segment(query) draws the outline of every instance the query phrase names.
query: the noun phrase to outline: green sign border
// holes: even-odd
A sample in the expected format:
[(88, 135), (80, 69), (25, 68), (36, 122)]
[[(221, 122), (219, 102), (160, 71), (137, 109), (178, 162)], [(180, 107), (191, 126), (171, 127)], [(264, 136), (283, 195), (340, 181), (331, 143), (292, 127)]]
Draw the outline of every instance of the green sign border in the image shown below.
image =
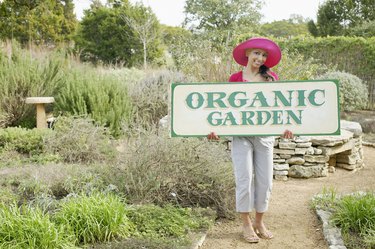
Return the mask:
[[(206, 137), (206, 135), (179, 135), (174, 132), (173, 125), (173, 115), (174, 111), (173, 108), (174, 90), (177, 86), (184, 85), (204, 85), (213, 84), (217, 85), (230, 84), (234, 85), (239, 84), (243, 85), (244, 84), (254, 84), (271, 83), (269, 82), (211, 82), (213, 83), (207, 82), (195, 82), (197, 83), (191, 82), (186, 83), (171, 83), (170, 102), (170, 137)], [(336, 79), (328, 79), (324, 80), (304, 80), (296, 81), (298, 80), (288, 81), (278, 81), (274, 84), (285, 83), (289, 83), (312, 82), (331, 82), (335, 83), (336, 87), (337, 94), (338, 118), (338, 128), (335, 132), (331, 133), (319, 133), (321, 134), (309, 133), (295, 134), (293, 135), (310, 136), (317, 136), (336, 135), (340, 135), (340, 113), (339, 90), (339, 81)], [(280, 136), (280, 134), (258, 134), (252, 135), (244, 134), (240, 135), (239, 133), (234, 135), (223, 135), (226, 136)]]

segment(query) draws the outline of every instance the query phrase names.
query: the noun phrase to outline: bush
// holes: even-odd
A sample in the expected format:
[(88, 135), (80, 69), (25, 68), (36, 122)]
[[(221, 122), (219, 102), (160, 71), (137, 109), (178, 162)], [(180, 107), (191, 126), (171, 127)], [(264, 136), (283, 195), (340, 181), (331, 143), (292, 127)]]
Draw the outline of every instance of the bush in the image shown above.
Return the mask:
[(345, 241), (349, 248), (353, 243), (353, 248), (373, 248), (375, 245), (375, 206), (375, 195), (371, 192), (366, 193), (357, 193), (342, 197), (339, 201), (332, 216), (332, 221), (335, 225), (339, 226), (342, 230)]
[(150, 205), (145, 205), (143, 206), (135, 207), (128, 210), (128, 216), (131, 221), (136, 224), (136, 228), (140, 235), (149, 238), (156, 238), (160, 237), (169, 238), (173, 237), (182, 239), (190, 232), (204, 227), (208, 228), (210, 223), (208, 220), (204, 220), (205, 224), (202, 223), (203, 220), (199, 220), (194, 217), (194, 214), (191, 209), (187, 209), (177, 208), (169, 205), (161, 207)]
[(58, 154), (66, 163), (89, 163), (107, 161), (115, 160), (115, 150), (111, 143), (109, 134), (103, 127), (96, 125), (93, 120), (86, 118), (63, 117), (59, 117), (54, 126), (54, 131), (50, 136), (46, 137), (46, 152), (52, 154)]
[(114, 195), (109, 194), (105, 195), (100, 193), (95, 193), (90, 196), (81, 195), (69, 198), (61, 203), (61, 207), (56, 213), (54, 217), (55, 222), (60, 225), (67, 225), (69, 230), (75, 235), (79, 243), (87, 244), (88, 243), (109, 241), (114, 238), (127, 237), (130, 235), (133, 230), (133, 224), (127, 219), (125, 206), (121, 199)]
[(168, 114), (168, 107), (170, 86), (172, 82), (184, 82), (188, 81), (187, 77), (180, 73), (171, 71), (163, 70), (165, 71), (157, 71), (149, 72), (147, 76), (143, 80), (139, 81), (136, 85), (132, 85), (130, 89), (130, 94), (132, 99), (132, 103), (135, 109), (134, 111), (135, 115), (134, 114), (135, 123), (140, 124), (144, 126), (151, 126), (158, 123), (161, 118)]
[(21, 49), (17, 42), (7, 43), (8, 51), (0, 51), (0, 86), (2, 90), (0, 92), (0, 127), (17, 126), (22, 124), (26, 127), (31, 128), (35, 126), (35, 106), (28, 104), (24, 101), (26, 97), (33, 97), (54, 96), (58, 93), (60, 88), (65, 82), (63, 76), (61, 58), (51, 53), (38, 58), (29, 51)]
[(278, 65), (271, 70), (274, 71), (279, 75), (280, 80), (311, 80), (324, 73), (328, 72), (328, 66), (322, 65), (312, 58), (305, 58), (303, 55), (296, 52), (291, 52), (286, 49), (283, 50), (282, 59)]
[(225, 147), (222, 143), (209, 142), (195, 138), (169, 138), (167, 130), (160, 129), (156, 131), (152, 130), (146, 131), (141, 129), (139, 134), (128, 139), (124, 143), (119, 165), (114, 166), (108, 165), (98, 169), (98, 174), (102, 176), (107, 185), (114, 184), (126, 195), (131, 203), (154, 203), (160, 205), (171, 203), (186, 207), (198, 206), (203, 207), (211, 207), (216, 210), (219, 216), (227, 217), (232, 215), (234, 191), (234, 184), (229, 154), (225, 152)]
[(118, 137), (121, 133), (121, 128), (124, 123), (129, 123), (132, 112), (132, 108), (127, 91), (127, 86), (122, 81), (127, 79), (120, 79), (115, 75), (111, 75), (107, 73), (100, 73), (97, 69), (86, 66), (78, 66), (69, 70), (66, 78), (66, 84), (59, 93), (56, 98), (55, 110), (72, 115), (80, 116), (86, 116), (90, 117), (103, 126), (108, 127), (112, 135)]
[(51, 130), (43, 129), (28, 129), (16, 127), (10, 127), (5, 129), (0, 129), (0, 148), (7, 150), (14, 150), (20, 153), (28, 154), (30, 155), (43, 153), (44, 149), (44, 136), (48, 135)]
[(329, 72), (318, 77), (317, 79), (336, 79), (339, 81), (340, 97), (340, 101), (341, 111), (345, 111), (360, 110), (366, 108), (368, 103), (368, 91), (366, 85), (356, 76), (348, 73), (342, 72)]
[(76, 248), (74, 245), (75, 238), (70, 234), (65, 233), (64, 226), (57, 226), (50, 220), (49, 215), (45, 215), (39, 208), (29, 208), (25, 206), (21, 206), (20, 208), (15, 204), (8, 206), (4, 204), (0, 203), (0, 248), (38, 249), (41, 248), (54, 248), (58, 249), (69, 248)]

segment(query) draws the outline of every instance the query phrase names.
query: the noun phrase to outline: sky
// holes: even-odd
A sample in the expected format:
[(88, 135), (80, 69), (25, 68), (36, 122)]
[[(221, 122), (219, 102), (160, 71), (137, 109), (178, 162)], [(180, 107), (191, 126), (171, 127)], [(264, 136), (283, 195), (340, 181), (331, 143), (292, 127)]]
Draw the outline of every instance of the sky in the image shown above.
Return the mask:
[[(262, 23), (285, 19), (289, 18), (291, 14), (297, 14), (302, 16), (305, 18), (309, 18), (316, 21), (316, 16), (319, 5), (323, 3), (326, 0), (264, 0), (265, 3), (261, 10), (261, 14), (263, 15)], [(130, 0), (132, 3), (141, 2), (146, 6), (150, 6), (158, 18), (160, 23), (171, 26), (180, 26), (184, 19), (183, 9), (184, 9), (185, 0)], [(84, 9), (88, 9), (90, 5), (90, 0), (74, 0), (75, 8), (75, 12), (79, 20), (82, 18)]]

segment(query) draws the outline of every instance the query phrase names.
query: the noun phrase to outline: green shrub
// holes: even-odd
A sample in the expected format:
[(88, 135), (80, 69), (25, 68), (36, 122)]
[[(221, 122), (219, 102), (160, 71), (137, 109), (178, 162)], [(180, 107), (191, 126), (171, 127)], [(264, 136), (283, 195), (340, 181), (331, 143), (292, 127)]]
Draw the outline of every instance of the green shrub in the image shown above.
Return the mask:
[(168, 108), (170, 84), (173, 82), (184, 82), (189, 81), (183, 74), (176, 72), (164, 70), (165, 71), (155, 71), (149, 72), (145, 78), (141, 80), (136, 84), (132, 86), (129, 90), (133, 105), (135, 109), (134, 111), (135, 115), (134, 116), (135, 122), (140, 124), (146, 126), (157, 124), (161, 118), (168, 114)]
[(211, 207), (217, 211), (218, 215), (227, 217), (232, 215), (234, 191), (234, 184), (229, 154), (225, 150), (225, 146), (220, 143), (209, 142), (205, 140), (193, 138), (170, 138), (166, 129), (152, 130), (146, 131), (139, 128), (139, 133), (123, 142), (123, 151), (119, 158), (119, 164), (114, 166), (108, 165), (97, 168), (97, 172), (102, 176), (107, 185), (114, 184), (126, 195), (130, 203), (154, 203), (160, 205), (171, 203), (186, 207), (196, 206), (205, 207)]
[(358, 193), (342, 197), (339, 202), (337, 207), (332, 217), (332, 221), (343, 229), (343, 231), (348, 232), (348, 231), (355, 232), (360, 234), (364, 234), (368, 233), (371, 229), (374, 230), (375, 228), (375, 197), (374, 193)]
[(282, 50), (282, 59), (278, 65), (271, 70), (275, 71), (279, 76), (280, 80), (311, 80), (324, 73), (328, 71), (328, 66), (322, 65), (316, 60), (312, 58), (306, 58), (301, 54), (295, 52), (291, 52), (286, 49)]
[(45, 138), (45, 149), (48, 154), (58, 154), (66, 163), (89, 163), (114, 160), (115, 156), (115, 150), (111, 143), (109, 134), (103, 127), (96, 125), (93, 120), (86, 118), (63, 117), (59, 117), (55, 123), (53, 132), (49, 136)]
[(169, 239), (176, 238), (182, 239), (192, 232), (204, 228), (208, 228), (212, 223), (209, 218), (197, 217), (191, 208), (179, 208), (169, 205), (162, 207), (151, 205), (144, 205), (142, 206), (138, 206), (128, 209), (127, 214), (131, 222), (136, 223), (136, 229), (142, 237), (151, 238), (165, 238)]
[(344, 111), (360, 110), (366, 108), (368, 103), (368, 93), (367, 86), (356, 76), (348, 73), (342, 72), (329, 72), (318, 77), (318, 79), (335, 79), (339, 80), (340, 98), (340, 102), (341, 110)]
[(112, 135), (118, 137), (121, 133), (121, 128), (123, 123), (128, 123), (132, 113), (132, 107), (128, 96), (126, 84), (122, 82), (127, 79), (120, 80), (117, 76), (106, 73), (102, 73), (97, 69), (87, 66), (80, 65), (70, 69), (66, 76), (66, 83), (59, 93), (56, 98), (55, 110), (75, 115), (89, 116), (101, 125), (109, 128)]
[(8, 51), (0, 51), (0, 127), (16, 126), (23, 124), (27, 127), (31, 128), (35, 126), (35, 106), (28, 104), (24, 101), (26, 97), (33, 97), (54, 96), (58, 93), (60, 88), (65, 82), (63, 76), (61, 58), (51, 53), (38, 57), (27, 50), (21, 49), (18, 43), (13, 41), (8, 45)]
[(28, 129), (16, 127), (10, 127), (5, 129), (0, 129), (0, 148), (7, 150), (14, 150), (20, 153), (30, 154), (29, 155), (42, 153), (44, 149), (44, 142), (43, 137), (49, 134), (50, 130), (44, 129)]
[(59, 210), (55, 213), (54, 220), (58, 225), (67, 225), (69, 230), (75, 235), (79, 243), (87, 244), (88, 243), (110, 241), (111, 239), (128, 237), (133, 230), (133, 224), (127, 219), (125, 205), (121, 199), (115, 195), (109, 194), (94, 193), (90, 196), (83, 195), (73, 196), (63, 201)]
[(38, 208), (29, 208), (25, 206), (18, 207), (14, 204), (8, 206), (0, 202), (0, 248), (38, 249), (41, 248), (76, 248), (74, 245), (75, 239), (73, 235), (67, 234), (63, 226), (57, 226), (50, 220), (49, 215), (45, 214)]

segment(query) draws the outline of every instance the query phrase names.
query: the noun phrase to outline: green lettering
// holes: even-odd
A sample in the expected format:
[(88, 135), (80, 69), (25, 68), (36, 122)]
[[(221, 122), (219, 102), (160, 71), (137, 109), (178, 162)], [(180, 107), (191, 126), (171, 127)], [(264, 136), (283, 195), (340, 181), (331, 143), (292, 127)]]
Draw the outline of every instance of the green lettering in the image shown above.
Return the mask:
[(288, 99), (288, 101), (286, 97), (285, 97), (281, 91), (273, 91), (275, 96), (275, 103), (274, 107), (279, 107), (278, 100), (280, 100), (282, 102), (283, 106), (289, 106), (289, 108), (292, 104), (292, 96), (293, 90), (292, 90), (287, 92), (289, 93)]
[(284, 111), (278, 110), (272, 111), (273, 115), (272, 114), (273, 120), (273, 124), (278, 125), (283, 124), (283, 120), (282, 120), (281, 116), (283, 112)]
[[(271, 116), (270, 112), (266, 111), (257, 111), (257, 119), (258, 117), (257, 121), (258, 119), (257, 125), (263, 125), (265, 124), (270, 120)], [(265, 120), (264, 122), (263, 115), (264, 113), (266, 117)]]
[(236, 122), (235, 117), (234, 117), (232, 112), (228, 112), (227, 114), (226, 112), (226, 117), (223, 123), (223, 125), (227, 125), (226, 122), (229, 121), (230, 121), (231, 125), (238, 125)]
[(243, 111), (241, 112), (242, 116), (242, 125), (248, 125), (246, 124), (253, 125), (254, 125), (254, 123), (251, 119), (254, 117), (255, 113), (252, 111)]
[[(208, 123), (213, 126), (217, 126), (222, 125), (222, 121), (223, 119), (221, 117), (221, 112), (212, 112), (208, 115), (207, 119)], [(212, 117), (215, 115), (219, 117), (216, 118)]]
[[(247, 101), (247, 99), (236, 99), (236, 98), (238, 94), (243, 94), (246, 98), (246, 92), (233, 92), (233, 94), (232, 92), (228, 98), (228, 101), (231, 106), (234, 107), (241, 107), (245, 105)], [(239, 102), (239, 104), (236, 104), (236, 102)]]
[(291, 118), (293, 119), (296, 124), (302, 124), (302, 110), (298, 110), (299, 114), (297, 118), (297, 115), (291, 110), (286, 110), (288, 116), (287, 117), (287, 124), (291, 124), (290, 119)]
[(311, 91), (311, 92), (308, 97), (310, 103), (315, 106), (320, 106), (324, 104), (326, 102), (324, 101), (321, 103), (317, 103), (315, 99), (316, 99), (316, 94), (317, 92), (321, 92), (323, 93), (323, 97), (325, 97), (325, 90), (316, 89), (316, 90)]
[[(226, 93), (224, 92), (207, 92), (207, 108), (213, 108), (218, 107), (225, 108), (227, 107), (224, 102), (223, 100), (226, 96)], [(214, 104), (216, 103), (217, 105)], [(216, 95), (216, 99), (215, 97)]]
[(269, 106), (265, 97), (263, 93), (264, 92), (256, 92), (255, 95), (256, 95), (253, 100), (253, 101), (249, 107), (254, 107), (256, 101), (259, 101), (260, 102), (260, 106), (263, 107), (269, 107)]
[[(200, 108), (203, 104), (204, 103), (204, 99), (202, 95), (201, 94), (197, 92), (193, 92), (188, 95), (185, 101), (186, 101), (187, 105), (192, 109), (196, 109)], [(195, 104), (195, 105), (193, 104), (194, 102)]]
[(298, 105), (296, 106), (306, 106), (305, 101), (305, 94), (306, 90), (300, 90), (296, 91), (298, 92)]

